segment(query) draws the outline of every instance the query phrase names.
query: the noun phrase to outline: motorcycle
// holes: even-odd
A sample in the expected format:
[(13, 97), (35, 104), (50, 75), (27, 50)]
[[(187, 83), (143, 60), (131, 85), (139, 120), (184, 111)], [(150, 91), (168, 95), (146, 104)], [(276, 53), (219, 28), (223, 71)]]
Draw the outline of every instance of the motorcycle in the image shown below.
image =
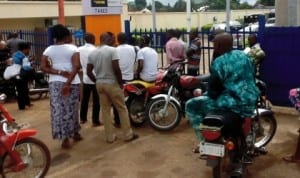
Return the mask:
[(185, 104), (187, 100), (193, 97), (199, 96), (206, 91), (207, 83), (209, 75), (193, 76), (186, 75), (182, 75), (177, 69), (167, 70), (167, 74), (163, 77), (163, 81), (168, 82), (169, 88), (167, 94), (160, 94), (153, 96), (148, 104), (147, 104), (145, 112), (149, 120), (152, 127), (157, 130), (162, 131), (169, 131), (177, 127), (181, 120), (182, 115), (184, 115), (185, 111)]
[(42, 71), (37, 71), (35, 74), (34, 79), (31, 81), (29, 81), (29, 96), (31, 100), (37, 100), (42, 98), (43, 97), (47, 97), (49, 92), (49, 85), (45, 75)]
[[(34, 129), (28, 129), (29, 125), (25, 123), (23, 124), (17, 124), (12, 116), (11, 116), (1, 103), (0, 105), (0, 123), (1, 127), (0, 132), (0, 158), (0, 174), (4, 177), (36, 177), (40, 178), (44, 177), (48, 171), (50, 166), (51, 158), (49, 150), (45, 144), (40, 140), (33, 137), (38, 131)], [(0, 100), (1, 102), (5, 100), (6, 96), (4, 94), (0, 94)]]
[(146, 120), (144, 112), (145, 108), (146, 105), (150, 97), (156, 94), (164, 92), (165, 86), (166, 88), (166, 83), (162, 81), (163, 71), (159, 71), (155, 82), (151, 83), (140, 80), (136, 80), (129, 82), (124, 85), (124, 92), (126, 100), (126, 105), (128, 109), (129, 117), (131, 124), (136, 127), (141, 127), (144, 123)]
[(277, 127), (277, 123), (273, 111), (265, 105), (265, 97), (262, 93), (257, 103), (257, 106), (253, 117), (243, 118), (236, 114), (231, 112), (220, 112), (209, 114), (205, 117), (199, 128), (204, 138), (204, 142), (199, 143), (200, 158), (206, 160), (208, 166), (212, 167), (213, 178), (221, 178), (225, 177), (238, 178), (242, 178), (245, 171), (246, 166), (252, 164), (254, 157), (268, 153), (265, 147), (272, 139), (275, 134)]

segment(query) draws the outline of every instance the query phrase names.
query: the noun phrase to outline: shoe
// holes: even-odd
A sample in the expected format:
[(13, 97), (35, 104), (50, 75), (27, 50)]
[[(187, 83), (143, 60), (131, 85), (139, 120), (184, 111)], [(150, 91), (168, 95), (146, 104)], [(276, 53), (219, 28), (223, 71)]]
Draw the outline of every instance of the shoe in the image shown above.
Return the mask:
[(84, 124), (88, 121), (85, 120), (82, 120), (81, 119), (80, 124)]
[(129, 139), (124, 141), (126, 142), (130, 142), (139, 138), (139, 136), (140, 135), (133, 133), (132, 137)]
[(75, 133), (73, 137), (73, 140), (76, 141), (81, 141), (83, 139), (81, 135), (79, 133)]
[(286, 156), (282, 158), (283, 160), (289, 163), (300, 163), (300, 159), (295, 157), (295, 155), (289, 155), (291, 156)]
[(71, 145), (68, 138), (66, 139), (64, 139), (61, 146), (63, 149), (70, 149), (71, 147)]
[(199, 149), (201, 148), (199, 146), (195, 146), (192, 150), (193, 153), (200, 153)]
[(110, 144), (114, 143), (117, 139), (116, 135), (113, 135), (113, 139), (112, 140), (108, 140), (107, 138), (106, 142)]
[(103, 125), (100, 123), (92, 123), (94, 124), (91, 126), (96, 127)]

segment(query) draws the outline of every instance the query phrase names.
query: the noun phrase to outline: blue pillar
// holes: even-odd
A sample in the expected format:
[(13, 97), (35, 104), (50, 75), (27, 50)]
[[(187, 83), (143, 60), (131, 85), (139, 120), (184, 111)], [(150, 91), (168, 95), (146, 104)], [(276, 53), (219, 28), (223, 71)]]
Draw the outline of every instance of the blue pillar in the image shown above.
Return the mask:
[(261, 43), (262, 43), (264, 38), (262, 37), (264, 37), (265, 27), (265, 21), (266, 23), (265, 16), (263, 15), (259, 15), (258, 18), (259, 27), (258, 30), (258, 42)]
[(129, 20), (125, 20), (124, 23), (125, 29), (125, 33), (127, 37), (128, 41), (129, 39), (128, 44), (131, 38), (130, 29), (130, 21)]

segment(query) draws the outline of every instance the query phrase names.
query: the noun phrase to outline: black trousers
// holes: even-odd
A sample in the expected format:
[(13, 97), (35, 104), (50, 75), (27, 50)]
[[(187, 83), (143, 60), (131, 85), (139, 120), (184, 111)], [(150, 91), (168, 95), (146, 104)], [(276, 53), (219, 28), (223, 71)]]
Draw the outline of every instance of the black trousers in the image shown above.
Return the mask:
[(100, 122), (99, 118), (100, 106), (99, 98), (95, 84), (83, 84), (83, 95), (81, 103), (80, 116), (80, 120), (83, 121), (87, 121), (88, 104), (89, 104), (90, 95), (92, 92), (93, 99), (93, 103), (92, 120), (93, 124), (99, 124)]
[(28, 85), (28, 80), (20, 78), (21, 79), (15, 79), (15, 81), (17, 92), (17, 100), (19, 109), (21, 110), (25, 109), (25, 106), (30, 106), (29, 90)]

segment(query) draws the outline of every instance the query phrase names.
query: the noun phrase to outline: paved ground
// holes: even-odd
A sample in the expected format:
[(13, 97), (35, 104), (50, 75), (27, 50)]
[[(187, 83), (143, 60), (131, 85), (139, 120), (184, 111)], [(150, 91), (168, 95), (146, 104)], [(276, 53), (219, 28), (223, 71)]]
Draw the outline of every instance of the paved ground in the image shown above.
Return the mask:
[[(6, 103), (5, 106), (14, 117), (20, 122), (30, 122), (31, 126), (39, 130), (37, 137), (43, 140), (48, 146), (51, 152), (52, 164), (47, 176), (47, 178), (80, 178), (84, 177), (95, 178), (197, 178), (207, 178), (211, 177), (211, 169), (205, 165), (205, 161), (199, 159), (197, 154), (191, 153), (191, 149), (195, 143), (193, 132), (185, 120), (182, 120), (181, 125), (172, 132), (162, 133), (155, 131), (147, 123), (143, 128), (134, 129), (141, 137), (137, 140), (128, 144), (120, 140), (112, 144), (107, 144), (105, 140), (103, 126), (92, 128), (90, 122), (83, 125), (81, 133), (84, 138), (81, 142), (74, 144), (72, 150), (62, 150), (58, 141), (52, 140), (49, 113), (49, 99), (44, 99), (35, 102), (33, 107), (24, 111), (18, 111), (16, 103)], [(278, 129), (275, 137), (269, 145), (269, 153), (265, 156), (258, 157), (248, 171), (247, 178), (295, 178), (300, 176), (300, 164), (287, 164), (280, 159), (287, 153), (293, 153), (296, 145), (297, 133), (300, 123), (292, 109), (288, 108), (283, 110), (276, 107), (276, 116), (278, 123)]]

